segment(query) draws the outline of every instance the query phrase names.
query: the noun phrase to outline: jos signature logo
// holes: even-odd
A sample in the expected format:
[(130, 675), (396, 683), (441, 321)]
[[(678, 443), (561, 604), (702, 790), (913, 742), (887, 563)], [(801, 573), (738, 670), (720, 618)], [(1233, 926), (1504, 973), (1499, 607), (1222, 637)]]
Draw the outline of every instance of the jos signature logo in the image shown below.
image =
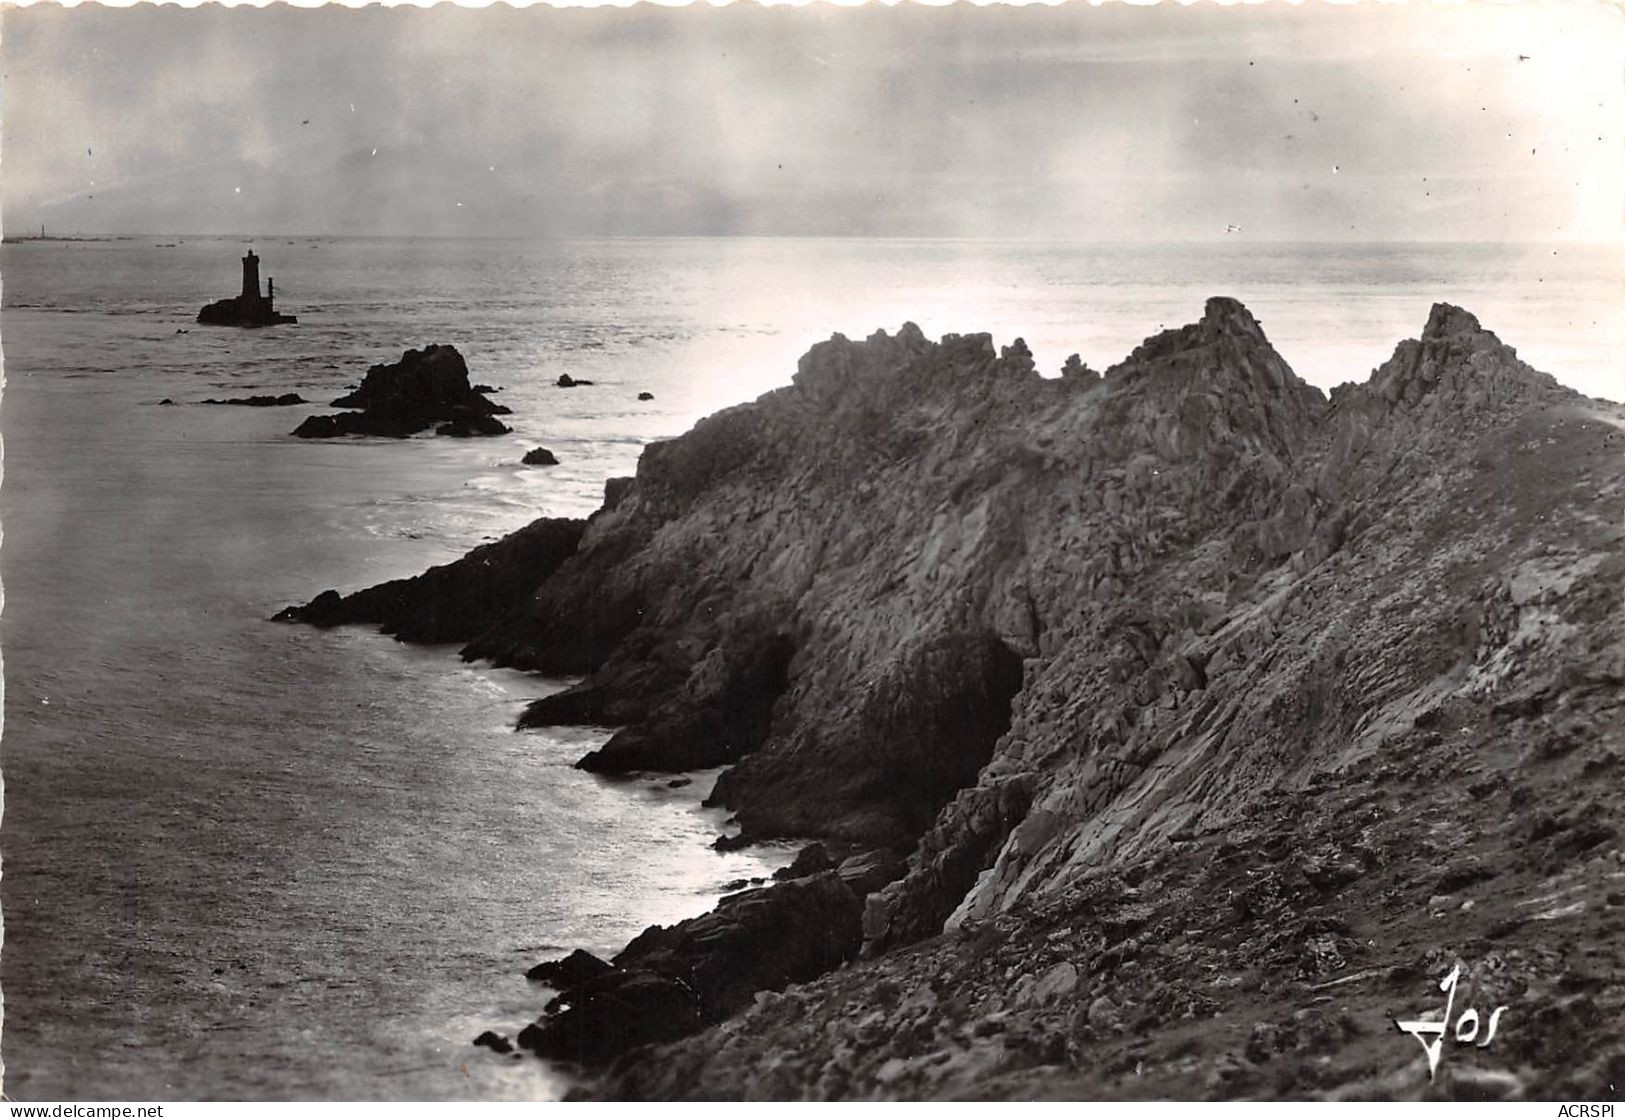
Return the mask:
[[(1422, 1045), (1428, 1060), (1430, 1081), (1434, 1078), (1441, 1055), (1444, 1037), (1448, 1031), (1460, 972), (1459, 963), (1438, 985), (1447, 995), (1443, 1018), (1438, 1022), (1424, 1020), (1394, 1021), (1400, 1031), (1412, 1035)], [(1454, 1037), (1458, 1043), (1471, 1044), (1479, 1037), (1480, 1017), (1475, 1009), (1469, 1008), (1463, 1011), (1455, 1023)], [(1508, 1009), (1507, 1005), (1498, 1005), (1490, 1014), (1482, 1039), (1475, 1042), (1478, 1048), (1487, 1048), (1495, 1036), (1502, 1013)], [(1426, 1040), (1431, 1034), (1433, 1041)]]

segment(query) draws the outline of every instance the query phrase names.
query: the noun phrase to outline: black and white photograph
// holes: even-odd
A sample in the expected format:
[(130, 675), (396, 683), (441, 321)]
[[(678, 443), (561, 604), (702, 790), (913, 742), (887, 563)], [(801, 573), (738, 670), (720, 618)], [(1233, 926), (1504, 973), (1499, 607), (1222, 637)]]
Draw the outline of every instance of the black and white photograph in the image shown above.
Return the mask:
[(4, 681), (0, 752), (0, 1093), (8, 1116), (187, 1118), (195, 1102), (1110, 1102), (1555, 1102), (1540, 1115), (1612, 1117), (1625, 1076), (1625, 4), (1610, 2), (904, 3), (338, 6), (9, 3), (0, 8), (0, 644)]

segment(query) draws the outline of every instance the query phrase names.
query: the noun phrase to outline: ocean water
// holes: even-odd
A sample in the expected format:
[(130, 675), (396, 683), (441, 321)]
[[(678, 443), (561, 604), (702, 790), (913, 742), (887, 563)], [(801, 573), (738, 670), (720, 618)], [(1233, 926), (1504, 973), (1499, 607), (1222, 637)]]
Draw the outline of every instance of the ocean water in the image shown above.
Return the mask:
[[(787, 382), (807, 345), (838, 330), (854, 338), (913, 319), (928, 332), (991, 330), (1000, 344), (1023, 335), (1050, 373), (1073, 351), (1103, 369), (1153, 330), (1194, 320), (1208, 294), (1241, 297), (1297, 371), (1322, 387), (1366, 377), (1442, 298), (1467, 306), (1533, 364), (1590, 394), (1625, 399), (1625, 287), (1618, 250), (1577, 246), (1084, 246), (931, 242), (700, 240), (549, 243), (260, 237), (252, 242), (296, 326), (249, 332), (196, 326), (197, 307), (236, 291), (245, 239), (152, 237), (113, 241), (17, 243), (0, 250), (4, 365), (0, 649), (4, 657), (3, 955), (5, 1092), (12, 1098), (549, 1098), (564, 1084), (547, 1066), (470, 1047), (480, 1029), (515, 1030), (540, 1009), (523, 969), (575, 945), (608, 955), (646, 925), (703, 912), (727, 883), (784, 863), (787, 850), (720, 855), (708, 849), (725, 816), (698, 807), (713, 774), (675, 791), (659, 780), (610, 783), (570, 768), (607, 733), (592, 729), (513, 732), (521, 705), (565, 683), (460, 663), (449, 648), (406, 647), (362, 628), (322, 632), (263, 621), (283, 605), (420, 571), (545, 514), (587, 514), (648, 441), (681, 433), (696, 417)], [(475, 380), (502, 387), (514, 435), (486, 440), (292, 440), (286, 433), (316, 408), (255, 409), (199, 406), (202, 397), (294, 391), (321, 403), (355, 383), (369, 365), (434, 341), (458, 345)], [(558, 468), (521, 468), (520, 454), (541, 443), (559, 454)], [(596, 384), (560, 391), (561, 372)]]

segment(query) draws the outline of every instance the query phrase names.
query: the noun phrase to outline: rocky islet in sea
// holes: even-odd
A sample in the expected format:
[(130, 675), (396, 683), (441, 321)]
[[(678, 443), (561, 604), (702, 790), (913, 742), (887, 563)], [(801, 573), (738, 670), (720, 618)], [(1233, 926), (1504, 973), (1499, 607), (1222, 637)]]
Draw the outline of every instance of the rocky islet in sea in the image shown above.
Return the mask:
[(432, 428), (436, 434), (454, 436), (486, 436), (507, 434), (512, 430), (494, 417), (512, 411), (471, 388), (465, 359), (453, 345), (433, 344), (421, 350), (407, 349), (398, 362), (371, 366), (358, 388), (332, 402), (333, 407), (357, 410), (307, 418), (291, 434), (301, 438), (328, 438), (347, 435), (403, 437)]
[[(463, 657), (584, 679), (531, 705), (521, 724), (607, 724), (621, 729), (582, 764), (610, 774), (728, 765), (710, 799), (735, 813), (743, 843), (796, 836), (826, 845), (795, 877), (731, 896), (705, 917), (646, 932), (589, 976), (558, 977), (562, 995), (518, 1043), (599, 1070), (581, 1092), (612, 1097), (1126, 1096), (1145, 1083), (1170, 1096), (1597, 1095), (1625, 1064), (1625, 994), (1605, 979), (1620, 968), (1619, 832), (1601, 795), (1625, 758), (1625, 627), (1621, 625), (1625, 410), (1563, 389), (1460, 309), (1443, 303), (1368, 381), (1323, 394), (1296, 377), (1240, 303), (1216, 297), (1196, 324), (1156, 334), (1102, 376), (1071, 360), (1060, 379), (1041, 379), (1020, 340), (998, 352), (987, 335), (834, 337), (803, 357), (793, 383), (645, 449), (634, 480), (611, 480), (603, 509), (586, 521), (543, 521), (426, 575), (283, 612), (316, 625), (374, 622), (409, 640), (464, 641)], [(1427, 1009), (1452, 963), (1462, 965), (1463, 1001), (1531, 1017), (1487, 1048), (1456, 1047), (1430, 1082), (1413, 1041), (1392, 1031), (1392, 1008)]]

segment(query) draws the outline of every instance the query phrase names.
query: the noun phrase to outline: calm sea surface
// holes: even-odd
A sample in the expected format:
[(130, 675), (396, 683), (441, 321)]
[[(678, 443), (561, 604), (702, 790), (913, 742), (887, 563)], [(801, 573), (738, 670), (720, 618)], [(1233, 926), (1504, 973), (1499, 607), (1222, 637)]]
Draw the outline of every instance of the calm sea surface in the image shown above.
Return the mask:
[[(467, 1044), (480, 1029), (520, 1027), (542, 1002), (521, 976), (529, 964), (579, 944), (607, 955), (647, 924), (703, 912), (727, 882), (783, 863), (785, 852), (718, 855), (706, 847), (725, 822), (697, 805), (713, 774), (675, 792), (658, 781), (609, 784), (570, 767), (604, 732), (510, 730), (522, 703), (564, 683), (460, 664), (450, 649), (405, 647), (364, 629), (321, 632), (262, 621), (282, 605), (419, 571), (543, 515), (590, 513), (607, 476), (630, 473), (645, 442), (679, 433), (699, 416), (786, 382), (807, 345), (837, 330), (855, 338), (914, 319), (930, 334), (991, 330), (1000, 344), (1023, 335), (1049, 373), (1074, 351), (1103, 369), (1153, 330), (1194, 320), (1212, 293), (1242, 298), (1298, 373), (1322, 387), (1363, 378), (1444, 299), (1466, 306), (1536, 366), (1591, 394), (1625, 399), (1625, 294), (1618, 252), (1589, 247), (1095, 246), (921, 242), (714, 240), (568, 243), (257, 238), (253, 243), (296, 326), (255, 332), (196, 327), (197, 307), (237, 290), (244, 239), (154, 238), (9, 244), (0, 252), (4, 365), (0, 648), (4, 655), (3, 955), (5, 1092), (12, 1098), (548, 1098), (562, 1082), (538, 1062), (502, 1059)], [(326, 402), (379, 362), (435, 341), (456, 344), (476, 381), (504, 387), (512, 437), (301, 442), (286, 435), (311, 410), (197, 406), (202, 397), (293, 391)], [(559, 454), (559, 468), (520, 468), (521, 453), (541, 443)], [(567, 391), (553, 387), (563, 372), (597, 384)]]

